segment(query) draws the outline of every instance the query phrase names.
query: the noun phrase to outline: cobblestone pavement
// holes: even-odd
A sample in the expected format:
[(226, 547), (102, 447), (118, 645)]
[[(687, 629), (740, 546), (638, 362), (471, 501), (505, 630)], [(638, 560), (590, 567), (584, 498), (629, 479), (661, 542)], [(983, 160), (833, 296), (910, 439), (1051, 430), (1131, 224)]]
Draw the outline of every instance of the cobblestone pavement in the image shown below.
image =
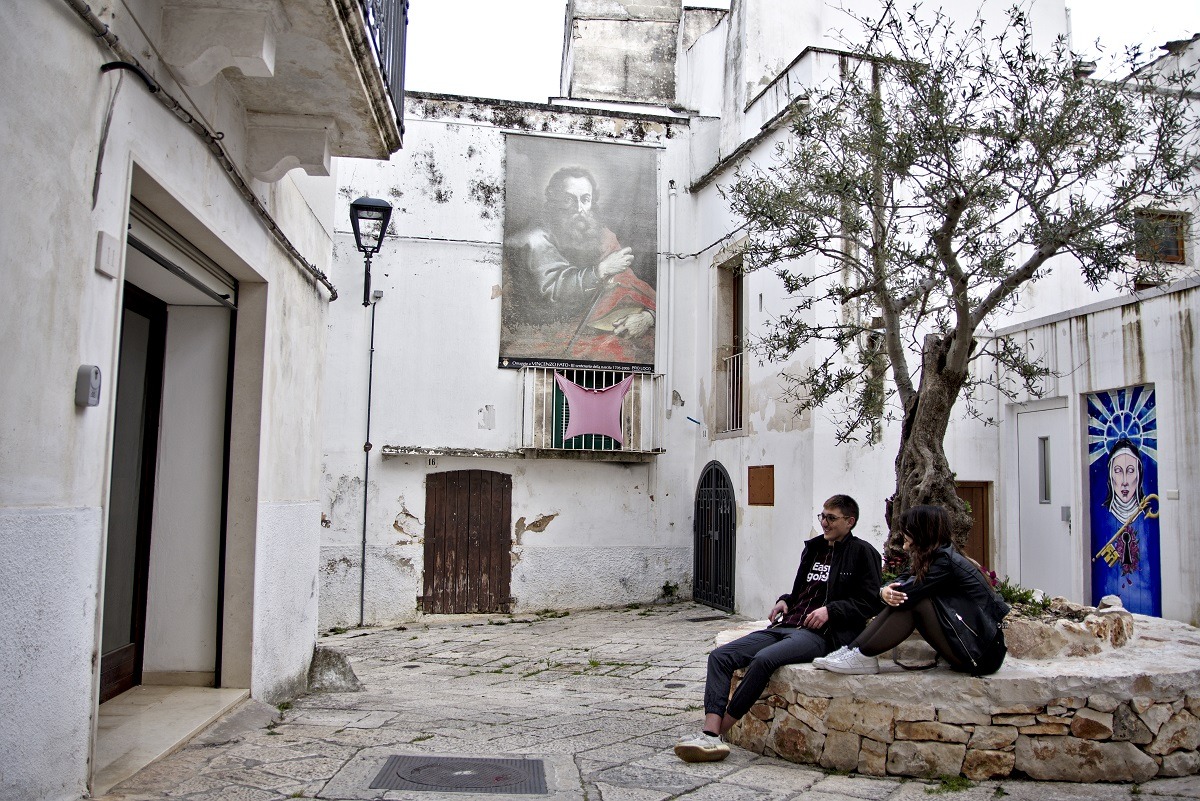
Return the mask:
[(368, 799), (531, 799), (545, 796), (369, 790), (368, 786), (389, 755), (505, 756), (544, 759), (549, 796), (557, 801), (769, 800), (850, 801), (857, 799), (914, 800), (941, 797), (962, 801), (1005, 797), (1014, 801), (1151, 798), (1157, 801), (1200, 798), (1200, 778), (1159, 780), (1136, 786), (1017, 781), (989, 782), (954, 791), (941, 783), (835, 774), (738, 749), (724, 762), (690, 765), (677, 760), (671, 749), (679, 737), (699, 729), (705, 658), (715, 633), (742, 621), (687, 602), (665, 606), (522, 616), (438, 616), (394, 628), (350, 631), (322, 641), (346, 653), (363, 685), (361, 692), (308, 694), (282, 711), (249, 701), (185, 747), (115, 788), (105, 799), (127, 801), (168, 798), (201, 801), (270, 801), (283, 798)]

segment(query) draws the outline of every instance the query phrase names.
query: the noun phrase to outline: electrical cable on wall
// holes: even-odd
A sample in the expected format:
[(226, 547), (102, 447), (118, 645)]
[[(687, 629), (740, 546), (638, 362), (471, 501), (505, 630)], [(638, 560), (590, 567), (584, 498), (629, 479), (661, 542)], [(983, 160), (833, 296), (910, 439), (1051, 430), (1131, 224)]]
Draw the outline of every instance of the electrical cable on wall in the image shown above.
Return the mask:
[(308, 261), (284, 233), (269, 211), (254, 192), (221, 143), (225, 134), (211, 131), (149, 76), (135, 56), (120, 43), (119, 39), (83, 0), (64, 0), (120, 60), (101, 66), (102, 72), (118, 68), (135, 72), (145, 83), (151, 94), (204, 141), (209, 150), (239, 193), (250, 205), (277, 243), (309, 277), (323, 285), (330, 293), (330, 302), (338, 298), (337, 290), (324, 272)]

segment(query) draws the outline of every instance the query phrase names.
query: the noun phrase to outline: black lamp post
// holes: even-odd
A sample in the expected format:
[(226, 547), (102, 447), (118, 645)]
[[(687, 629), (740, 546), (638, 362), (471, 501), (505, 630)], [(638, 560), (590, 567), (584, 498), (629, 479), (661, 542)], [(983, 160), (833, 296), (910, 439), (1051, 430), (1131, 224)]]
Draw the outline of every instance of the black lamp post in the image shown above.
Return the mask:
[(365, 269), (363, 303), (364, 307), (370, 305), (371, 287), (371, 257), (380, 251), (393, 208), (387, 201), (363, 196), (352, 202), (350, 206), (350, 216), (357, 249), (365, 255)]
[(371, 257), (380, 251), (393, 209), (387, 201), (363, 196), (352, 202), (350, 208), (351, 222), (357, 249), (364, 254), (365, 264), (363, 306), (371, 306), (370, 345), (368, 367), (366, 422), (366, 436), (364, 444), (364, 483), (362, 535), (360, 561), (360, 611), (359, 626), (363, 625), (365, 617), (365, 571), (368, 525), (369, 470), (372, 445), (370, 440), (371, 424), (371, 405), (376, 304), (372, 302), (371, 279)]

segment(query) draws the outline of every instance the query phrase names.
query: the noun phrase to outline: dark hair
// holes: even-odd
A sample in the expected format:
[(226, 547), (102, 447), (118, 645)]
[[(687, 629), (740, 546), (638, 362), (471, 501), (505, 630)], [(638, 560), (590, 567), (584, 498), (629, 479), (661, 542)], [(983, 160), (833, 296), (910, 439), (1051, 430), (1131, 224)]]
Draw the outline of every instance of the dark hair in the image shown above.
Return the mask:
[(848, 517), (853, 517), (856, 525), (859, 517), (859, 505), (850, 495), (838, 494), (830, 497), (823, 505), (826, 507), (837, 509), (840, 513)]
[(1139, 467), (1138, 482), (1136, 489), (1136, 499), (1139, 504), (1144, 500), (1143, 479), (1144, 465), (1138, 448), (1130, 439), (1122, 437), (1113, 443), (1109, 450), (1105, 468), (1106, 474), (1106, 498), (1104, 502), (1104, 507), (1111, 510), (1111, 506), (1114, 498), (1111, 475), (1111, 461), (1117, 450), (1128, 449), (1136, 459)]
[(545, 199), (549, 202), (554, 202), (556, 196), (564, 190), (562, 188), (568, 178), (583, 178), (589, 181), (592, 188), (592, 205), (596, 206), (599, 202), (599, 189), (596, 179), (589, 170), (581, 166), (569, 166), (558, 169), (548, 180), (545, 191)]
[(912, 545), (909, 551), (914, 576), (918, 581), (924, 578), (935, 551), (952, 543), (952, 528), (950, 515), (943, 507), (930, 505), (917, 505), (906, 510), (900, 517), (900, 531), (912, 538)]

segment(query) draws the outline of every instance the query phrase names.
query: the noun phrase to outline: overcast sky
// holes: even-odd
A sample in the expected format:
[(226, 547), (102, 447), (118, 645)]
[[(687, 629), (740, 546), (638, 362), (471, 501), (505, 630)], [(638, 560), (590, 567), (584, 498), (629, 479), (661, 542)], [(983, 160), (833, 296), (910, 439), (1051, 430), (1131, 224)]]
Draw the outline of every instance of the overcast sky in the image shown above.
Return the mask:
[[(405, 84), (408, 90), (538, 102), (559, 94), (559, 75), (566, 1), (558, 0), (411, 0)], [(1118, 53), (1123, 45), (1140, 42), (1148, 53), (1167, 40), (1186, 38), (1200, 31), (1200, 0), (1071, 0), (1073, 39), (1076, 50), (1098, 39)], [(722, 6), (722, 0), (696, 0), (688, 3), (700, 6)]]

